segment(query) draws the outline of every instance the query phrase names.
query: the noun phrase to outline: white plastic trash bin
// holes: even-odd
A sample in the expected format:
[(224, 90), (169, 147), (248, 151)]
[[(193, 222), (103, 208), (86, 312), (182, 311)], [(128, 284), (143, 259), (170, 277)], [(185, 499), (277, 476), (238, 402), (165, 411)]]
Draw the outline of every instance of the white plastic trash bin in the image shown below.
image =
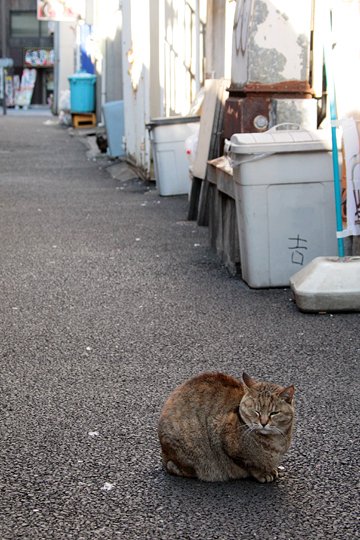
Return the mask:
[(147, 127), (149, 131), (153, 155), (155, 174), (158, 189), (161, 196), (188, 194), (190, 190), (189, 163), (185, 149), (185, 140), (199, 129), (200, 116), (185, 116), (183, 117), (176, 117), (156, 118), (151, 120)]
[(321, 130), (310, 131), (300, 130), (281, 130), (277, 131), (273, 129), (267, 132), (259, 133), (234, 134), (231, 138), (229, 151), (233, 163), (242, 275), (249, 286), (254, 288), (288, 286), (290, 277), (317, 256), (331, 256), (337, 254), (336, 226), (331, 145), (328, 135)]

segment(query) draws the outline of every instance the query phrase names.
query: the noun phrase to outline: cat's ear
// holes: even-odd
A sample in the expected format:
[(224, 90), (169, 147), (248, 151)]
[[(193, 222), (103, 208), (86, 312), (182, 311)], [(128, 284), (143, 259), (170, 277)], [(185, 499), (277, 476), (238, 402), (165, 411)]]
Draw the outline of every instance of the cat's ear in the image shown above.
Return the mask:
[(246, 386), (249, 388), (253, 386), (257, 382), (248, 375), (244, 372), (243, 373), (242, 378), (245, 385)]
[(291, 404), (292, 402), (295, 390), (294, 385), (290, 385), (290, 386), (285, 388), (280, 392), (279, 397), (288, 403)]

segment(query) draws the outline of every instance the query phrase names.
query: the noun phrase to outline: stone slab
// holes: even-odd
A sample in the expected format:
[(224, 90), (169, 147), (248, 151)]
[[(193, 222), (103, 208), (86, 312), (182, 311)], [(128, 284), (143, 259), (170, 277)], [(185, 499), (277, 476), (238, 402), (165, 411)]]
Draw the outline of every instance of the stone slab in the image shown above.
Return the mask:
[(328, 312), (351, 311), (360, 311), (360, 257), (317, 257), (301, 270), (295, 274), (290, 279), (290, 284), (297, 306), (301, 311), (310, 312)]

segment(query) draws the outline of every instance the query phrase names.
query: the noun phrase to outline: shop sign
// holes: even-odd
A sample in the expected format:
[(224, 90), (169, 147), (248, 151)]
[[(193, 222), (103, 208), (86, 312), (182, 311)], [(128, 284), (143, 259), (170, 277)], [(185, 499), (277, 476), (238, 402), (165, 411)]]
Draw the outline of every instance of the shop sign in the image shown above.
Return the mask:
[(37, 16), (38, 20), (53, 21), (75, 21), (79, 18), (85, 18), (85, 0), (37, 0)]
[(54, 50), (52, 49), (28, 48), (30, 49), (25, 49), (24, 58), (24, 62), (25, 66), (34, 67), (54, 67)]
[(13, 67), (14, 61), (13, 63), (13, 59), (9, 58), (0, 58), (0, 67), (3, 68), (8, 68)]

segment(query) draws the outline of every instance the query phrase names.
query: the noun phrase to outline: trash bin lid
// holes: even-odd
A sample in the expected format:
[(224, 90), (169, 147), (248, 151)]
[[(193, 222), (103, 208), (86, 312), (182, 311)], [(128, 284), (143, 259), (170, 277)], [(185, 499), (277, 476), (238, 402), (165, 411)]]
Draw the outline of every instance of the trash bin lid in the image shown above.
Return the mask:
[(261, 133), (245, 133), (233, 134), (231, 137), (229, 151), (235, 154), (276, 153), (314, 151), (328, 151), (332, 149), (330, 134), (325, 130), (278, 130), (278, 131), (270, 129), (269, 131)]
[(148, 130), (152, 129), (157, 126), (165, 125), (180, 124), (185, 124), (199, 122), (200, 120), (200, 116), (194, 116), (188, 115), (190, 116), (177, 116), (163, 117), (155, 118), (151, 119), (149, 123), (145, 124)]
[(70, 81), (83, 80), (95, 81), (96, 79), (96, 75), (87, 73), (88, 72), (78, 72), (68, 77), (69, 82)]

